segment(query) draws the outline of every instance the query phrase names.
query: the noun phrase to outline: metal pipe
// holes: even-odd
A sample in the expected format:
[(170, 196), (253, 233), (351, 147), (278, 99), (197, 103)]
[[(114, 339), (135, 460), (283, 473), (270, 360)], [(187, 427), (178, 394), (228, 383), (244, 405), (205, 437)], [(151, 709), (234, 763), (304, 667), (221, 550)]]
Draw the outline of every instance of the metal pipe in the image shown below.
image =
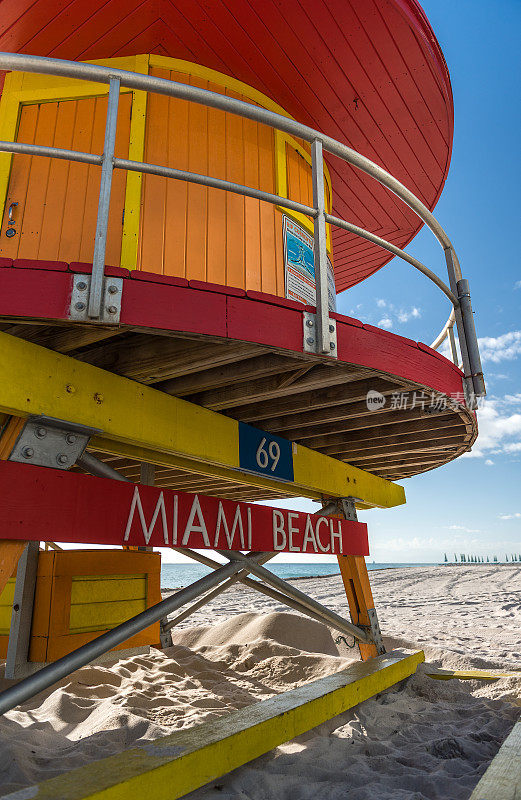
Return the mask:
[[(242, 581), (248, 573), (248, 569), (244, 569), (215, 588), (199, 600), (176, 616), (174, 619), (165, 621), (162, 625), (162, 631), (167, 632), (182, 622), (202, 607), (230, 588), (238, 582)], [(258, 562), (264, 564), (276, 555), (276, 553), (266, 553), (264, 558)], [(216, 564), (215, 568), (217, 569), (222, 565)]]
[[(285, 594), (265, 585), (259, 581), (253, 580), (247, 577), (241, 577), (237, 580), (250, 588), (318, 622), (328, 625), (336, 630), (345, 632), (344, 626), (338, 627), (336, 623), (332, 621), (329, 616), (325, 616), (320, 612), (312, 610), (298, 601), (289, 597)], [(221, 565), (205, 555), (185, 548), (175, 548), (180, 552), (189, 557), (214, 569), (219, 568)]]
[(471, 303), (470, 293), (468, 280), (462, 279), (457, 282), (458, 295), (460, 302), (461, 315), (464, 329), (470, 369), (473, 385), (473, 391), (476, 397), (484, 396), (486, 392), (479, 351), (479, 349)]
[[(462, 367), (464, 375), (464, 387), (467, 403), (470, 408), (474, 408), (475, 404), (474, 395), (474, 386), (468, 349), (466, 332), (461, 307), (454, 308), (455, 314), (455, 321), (458, 333), (458, 337), (462, 361)], [(445, 251), (445, 255), (451, 290), (458, 296), (458, 282), (461, 277), (461, 271), (456, 268), (454, 257), (453, 249), (448, 247)]]
[(443, 342), (447, 336), (448, 328), (454, 325), (455, 321), (455, 313), (453, 308), (446, 323), (445, 324), (437, 338), (434, 340), (430, 346), (433, 349), (438, 349)]
[(24, 154), (49, 157), (54, 158), (96, 165), (102, 164), (102, 156), (90, 153), (45, 146), (5, 141), (0, 141), (0, 152), (7, 152), (19, 154)]
[(459, 361), (454, 333), (454, 323), (448, 327), (447, 331), (452, 360), (457, 367)]
[(413, 266), (425, 275), (441, 289), (455, 307), (459, 304), (456, 294), (431, 270), (418, 260), (401, 249), (384, 239), (368, 231), (353, 224), (340, 219), (327, 213), (325, 216), (327, 222), (368, 240), (399, 257)]
[(76, 465), (95, 476), (117, 480), (123, 482), (132, 482), (131, 480), (125, 477), (109, 465), (98, 459), (90, 453), (86, 451), (76, 460)]
[[(348, 622), (334, 612), (325, 607), (288, 583), (276, 576), (268, 570), (258, 564), (251, 565), (250, 571), (262, 580), (278, 589), (290, 598), (296, 600), (313, 611), (320, 613), (325, 619), (329, 620), (328, 624), (343, 632), (353, 636), (362, 642), (369, 643), (371, 640), (367, 633), (360, 628)], [(228, 558), (239, 563), (242, 563), (248, 559), (239, 552), (227, 551), (217, 551)]]
[[(367, 174), (389, 189), (413, 210), (432, 231), (444, 249), (453, 247), (449, 237), (430, 211), (413, 193), (384, 169), (349, 147), (324, 134), (285, 116), (234, 98), (207, 90), (157, 77), (91, 64), (22, 54), (4, 53), (0, 54), (0, 70), (16, 70), (56, 75), (101, 83), (109, 83), (111, 78), (118, 78), (121, 86), (183, 99), (251, 119), (303, 139), (310, 143), (320, 141), (324, 149)], [(454, 253), (456, 271), (460, 268)]]
[[(78, 669), (89, 663), (161, 619), (165, 615), (174, 611), (194, 599), (244, 568), (242, 561), (235, 561), (224, 565), (213, 573), (202, 578), (168, 598), (142, 612), (95, 639), (41, 669), (24, 680), (0, 693), (0, 715), (12, 709)], [(250, 554), (246, 560), (251, 565), (265, 557), (265, 553)]]
[(89, 293), (88, 310), (88, 317), (95, 320), (101, 316), (101, 310), (106, 247), (110, 206), (110, 200), (114, 163), (114, 156), (119, 99), (120, 83), (118, 77), (110, 76), (104, 147), (101, 165), (101, 172), (97, 219), (93, 258), (92, 273)]
[(311, 145), (312, 171), (313, 203), (317, 213), (313, 224), (314, 244), (314, 259), (316, 302), (316, 338), (317, 352), (324, 354), (331, 354), (330, 346), (328, 281), (327, 266), (327, 243), (325, 214), (324, 167), (322, 142), (316, 138)]
[(228, 181), (196, 173), (189, 172), (168, 167), (123, 159), (115, 158), (113, 167), (130, 171), (157, 175), (232, 192), (284, 207), (311, 217), (316, 217), (316, 209), (280, 196)]

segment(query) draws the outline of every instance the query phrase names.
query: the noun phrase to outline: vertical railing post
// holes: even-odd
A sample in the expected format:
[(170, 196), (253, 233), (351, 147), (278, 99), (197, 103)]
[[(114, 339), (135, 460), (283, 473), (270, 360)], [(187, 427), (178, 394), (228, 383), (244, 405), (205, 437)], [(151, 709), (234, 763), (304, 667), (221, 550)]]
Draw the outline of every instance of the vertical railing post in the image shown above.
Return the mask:
[(120, 82), (118, 78), (111, 77), (109, 87), (104, 146), (102, 161), (97, 221), (94, 248), (92, 273), (88, 306), (88, 318), (96, 319), (100, 317), (103, 297), (103, 285), (105, 260), (112, 180), (114, 165), (114, 156), (116, 133), (119, 98)]
[(459, 365), (459, 361), (454, 333), (454, 322), (448, 327), (448, 336), (451, 355), (453, 363), (457, 366)]
[[(472, 372), (467, 345), (467, 339), (465, 327), (462, 314), (461, 305), (454, 309), (462, 362), (467, 397), (466, 399), (471, 407), (475, 407), (474, 389), (474, 385), (472, 377)], [(452, 249), (449, 248), (445, 249), (445, 255), (450, 287), (454, 295), (458, 296), (458, 283), (461, 278), (461, 271), (456, 257)]]
[(331, 354), (329, 323), (330, 325), (329, 310), (326, 235), (324, 176), (323, 149), (321, 140), (315, 140), (312, 144), (312, 170), (313, 204), (317, 214), (314, 220), (314, 260), (316, 291), (316, 330), (317, 352)]

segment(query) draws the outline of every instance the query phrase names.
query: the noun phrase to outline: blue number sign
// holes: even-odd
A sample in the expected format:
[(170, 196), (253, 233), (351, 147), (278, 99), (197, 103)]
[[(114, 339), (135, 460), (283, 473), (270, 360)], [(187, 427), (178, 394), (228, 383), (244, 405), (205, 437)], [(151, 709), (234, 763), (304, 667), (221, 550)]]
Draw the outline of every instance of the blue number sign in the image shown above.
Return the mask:
[(243, 423), (239, 423), (239, 464), (241, 468), (247, 471), (286, 481), (294, 481), (292, 443), (284, 438), (263, 431)]

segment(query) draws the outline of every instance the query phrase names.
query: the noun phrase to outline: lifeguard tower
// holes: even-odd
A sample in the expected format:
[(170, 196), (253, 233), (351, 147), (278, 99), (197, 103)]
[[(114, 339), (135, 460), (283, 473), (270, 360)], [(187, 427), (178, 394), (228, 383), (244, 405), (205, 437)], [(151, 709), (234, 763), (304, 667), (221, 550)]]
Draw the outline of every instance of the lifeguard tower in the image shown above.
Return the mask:
[[(280, 697), (267, 710), (238, 712), (194, 738), (169, 737), (144, 751), (101, 761), (92, 771), (43, 783), (34, 796), (67, 798), (136, 796), (177, 797), (413, 673), (422, 655), (385, 654), (365, 564), (367, 531), (356, 510), (404, 504), (404, 490), (395, 481), (441, 466), (469, 449), (477, 435), (475, 405), (485, 391), (468, 288), (451, 241), (432, 213), (448, 173), (453, 129), (452, 97), (447, 67), (428, 21), (415, 0), (356, 0), (291, 3), (158, 0), (60, 3), (20, 0), (12, 10), (0, 9), (0, 68), (5, 78), (0, 104), (0, 410), (0, 643), (8, 677), (20, 680), (0, 696), (3, 713), (78, 668), (115, 650), (169, 646), (171, 628), (238, 580), (358, 641), (362, 662), (352, 670)], [(450, 315), (431, 347), (336, 313), (336, 296), (380, 270), (394, 255), (409, 263), (446, 295)], [(281, 551), (336, 554), (346, 591), (346, 618), (334, 613), (262, 566)], [(214, 569), (212, 573), (161, 602), (159, 547), (171, 547)], [(448, 281), (403, 250), (424, 223), (442, 246)], [(307, 497), (319, 503), (315, 515), (277, 508), (278, 498)], [(59, 543), (112, 546), (110, 550), (64, 550)], [(225, 554), (224, 566), (203, 551)], [(438, 351), (448, 338), (451, 359)]]

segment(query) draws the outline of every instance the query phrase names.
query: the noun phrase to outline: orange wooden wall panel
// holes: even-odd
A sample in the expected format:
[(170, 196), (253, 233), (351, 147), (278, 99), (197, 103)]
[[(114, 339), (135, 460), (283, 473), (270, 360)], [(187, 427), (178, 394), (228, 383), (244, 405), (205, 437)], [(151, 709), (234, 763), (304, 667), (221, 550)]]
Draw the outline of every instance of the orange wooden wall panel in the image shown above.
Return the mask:
[[(219, 190), (144, 174), (142, 188), (142, 209), (137, 268), (145, 270), (284, 295), (282, 239), (276, 232), (282, 228), (281, 212), (268, 204)], [(148, 102), (144, 157), (146, 161), (209, 175), (275, 193), (275, 145), (273, 131), (269, 128), (227, 113), (181, 100), (150, 95)], [(246, 97), (220, 85), (188, 74), (152, 67), (151, 74), (218, 92), (250, 102)]]
[[(3, 224), (5, 230), (9, 205), (13, 202), (20, 204), (14, 211), (16, 235), (10, 239), (4, 236), (0, 240), (0, 255), (5, 257), (47, 260), (92, 261), (99, 189), (100, 167), (35, 156), (15, 155), (13, 159)], [(100, 97), (25, 105), (21, 110), (17, 141), (97, 153), (103, 152), (107, 98)], [(120, 259), (126, 175), (123, 171), (115, 170), (113, 178), (106, 258), (108, 264), (119, 264)], [(131, 93), (121, 94), (116, 141), (116, 156), (127, 158), (130, 126)]]

